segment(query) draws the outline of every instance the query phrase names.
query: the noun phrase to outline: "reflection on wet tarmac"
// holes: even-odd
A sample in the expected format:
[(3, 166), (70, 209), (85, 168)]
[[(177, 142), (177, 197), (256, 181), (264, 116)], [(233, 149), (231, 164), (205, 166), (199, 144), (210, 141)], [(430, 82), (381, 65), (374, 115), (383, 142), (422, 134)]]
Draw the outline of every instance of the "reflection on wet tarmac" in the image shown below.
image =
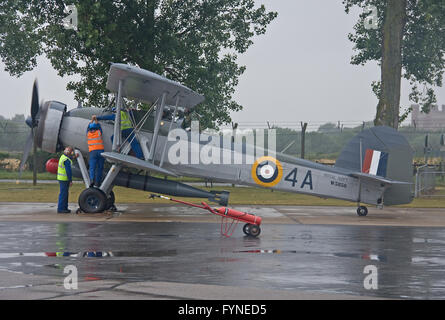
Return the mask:
[[(305, 251), (287, 250), (281, 250), (277, 249), (271, 250), (262, 250), (256, 249), (258, 250), (246, 250), (234, 251), (234, 253), (246, 253), (269, 254), (290, 254), (288, 253), (295, 254), (315, 254), (322, 255), (326, 253), (321, 252), (309, 252)], [(386, 257), (381, 255), (375, 254), (364, 254), (344, 253), (335, 253), (331, 254), (327, 254), (338, 257), (357, 258), (365, 260), (382, 261), (386, 261)]]
[[(349, 294), (396, 298), (445, 299), (445, 281), (443, 276), (445, 269), (445, 234), (442, 228), (299, 225), (265, 225), (259, 238), (246, 237), (238, 229), (232, 238), (221, 237), (217, 228), (211, 223), (78, 223), (2, 222), (0, 226), (0, 269), (14, 272), (64, 277), (63, 270), (66, 265), (75, 265), (79, 271), (79, 277), (86, 280), (111, 279), (122, 279), (130, 281), (140, 281), (147, 280), (226, 285)], [(378, 290), (368, 290), (364, 288), (364, 267), (374, 265), (378, 271)]]
[(78, 257), (88, 258), (95, 257), (93, 258), (116, 257), (147, 257), (158, 256), (175, 255), (177, 250), (157, 250), (159, 251), (143, 252), (136, 252), (138, 251), (128, 252), (125, 251), (117, 252), (87, 251), (83, 252), (54, 252), (20, 253), (0, 253), (0, 259), (18, 257), (24, 256), (29, 257), (73, 257), (80, 258)]

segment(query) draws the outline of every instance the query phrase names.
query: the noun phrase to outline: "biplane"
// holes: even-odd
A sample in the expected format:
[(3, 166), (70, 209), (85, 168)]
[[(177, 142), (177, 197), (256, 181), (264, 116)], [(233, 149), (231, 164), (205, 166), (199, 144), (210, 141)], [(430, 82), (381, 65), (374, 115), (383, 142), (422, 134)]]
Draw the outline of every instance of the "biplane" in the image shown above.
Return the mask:
[[(412, 183), (413, 174), (412, 163), (413, 151), (404, 137), (394, 129), (382, 126), (374, 127), (360, 132), (344, 148), (333, 167), (293, 157), (265, 148), (251, 148), (246, 141), (235, 141), (232, 136), (219, 135), (215, 137), (191, 128), (187, 119), (197, 105), (204, 101), (204, 97), (181, 84), (149, 71), (130, 65), (113, 63), (110, 68), (106, 87), (114, 96), (113, 102), (106, 108), (80, 107), (68, 110), (66, 104), (56, 101), (47, 101), (39, 105), (37, 87), (34, 86), (30, 117), (27, 122), (31, 129), (38, 147), (50, 153), (61, 151), (66, 146), (74, 147), (78, 156), (77, 166), (73, 172), (85, 182), (85, 189), (78, 198), (80, 210), (87, 213), (101, 212), (114, 207), (113, 186), (122, 186), (169, 196), (201, 198), (226, 207), (229, 202), (229, 191), (207, 191), (170, 179), (162, 179), (158, 175), (167, 177), (188, 176), (219, 182), (265, 188), (282, 191), (307, 194), (324, 198), (335, 198), (357, 203), (357, 215), (366, 217), (368, 210), (363, 204), (378, 206), (409, 203), (413, 200)], [(104, 173), (104, 178), (99, 187), (91, 187), (84, 158), (88, 156), (86, 129), (93, 115), (104, 116), (112, 113), (116, 115), (114, 121), (101, 121), (105, 151), (102, 155), (110, 165)], [(130, 111), (134, 132), (143, 152), (143, 160), (131, 154), (130, 141), (122, 140), (120, 110)], [(259, 235), (259, 223), (252, 219), (244, 220), (241, 213), (240, 220), (245, 222), (244, 233), (252, 235)], [(22, 162), (26, 161), (31, 143), (27, 143)], [(142, 103), (149, 106), (148, 110), (141, 110), (136, 107)], [(208, 156), (213, 161), (200, 161), (203, 154)], [(229, 210), (213, 210), (224, 216)], [(210, 211), (208, 204), (201, 206)]]

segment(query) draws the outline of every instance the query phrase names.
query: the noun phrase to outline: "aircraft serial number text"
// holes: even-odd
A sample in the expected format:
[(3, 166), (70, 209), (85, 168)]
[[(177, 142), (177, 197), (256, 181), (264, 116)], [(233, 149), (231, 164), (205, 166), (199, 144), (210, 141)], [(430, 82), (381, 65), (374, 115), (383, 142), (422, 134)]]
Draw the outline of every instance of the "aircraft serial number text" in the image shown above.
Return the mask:
[(347, 188), (347, 184), (345, 183), (335, 181), (331, 181), (331, 185), (337, 186), (338, 187)]

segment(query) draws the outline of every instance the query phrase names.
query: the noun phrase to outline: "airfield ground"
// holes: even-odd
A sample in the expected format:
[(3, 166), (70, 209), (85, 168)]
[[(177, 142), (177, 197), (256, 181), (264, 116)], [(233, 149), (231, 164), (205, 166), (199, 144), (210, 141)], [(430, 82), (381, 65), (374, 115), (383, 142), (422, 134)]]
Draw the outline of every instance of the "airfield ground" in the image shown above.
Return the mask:
[[(445, 268), (445, 250), (441, 249), (445, 241), (445, 206), (440, 207), (442, 200), (437, 199), (435, 208), (416, 208), (416, 201), (408, 207), (370, 208), (368, 216), (359, 218), (355, 212), (355, 204), (295, 195), (259, 190), (254, 193), (248, 188), (237, 188), (231, 198), (232, 208), (263, 216), (262, 233), (258, 238), (245, 237), (239, 225), (230, 239), (220, 236), (220, 219), (203, 210), (188, 207), (161, 200), (149, 200), (146, 193), (123, 189), (116, 189), (118, 211), (99, 214), (56, 214), (57, 185), (39, 185), (0, 183), (0, 299), (204, 299), (259, 300), (404, 298), (413, 299), (445, 299), (445, 291), (442, 276), (436, 271)], [(376, 291), (363, 288), (364, 268), (368, 265), (375, 265), (379, 271), (379, 287)], [(75, 265), (79, 270), (79, 285), (77, 290), (67, 290), (64, 286), (64, 266)], [(80, 183), (72, 187), (70, 208), (74, 211), (77, 207), (75, 200), (82, 187)], [(93, 259), (87, 252), (96, 252)], [(311, 202), (318, 205), (300, 205)]]

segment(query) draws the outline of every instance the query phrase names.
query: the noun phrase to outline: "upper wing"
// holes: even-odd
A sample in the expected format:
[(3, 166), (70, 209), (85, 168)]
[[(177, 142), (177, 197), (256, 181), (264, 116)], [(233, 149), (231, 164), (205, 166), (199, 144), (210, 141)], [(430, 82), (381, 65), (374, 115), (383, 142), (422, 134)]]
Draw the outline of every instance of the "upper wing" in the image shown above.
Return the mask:
[(175, 105), (177, 97), (179, 96), (179, 105), (183, 107), (191, 108), (204, 101), (204, 97), (179, 83), (168, 79), (157, 74), (137, 67), (124, 64), (119, 64), (115, 63), (111, 65), (106, 86), (111, 92), (118, 92), (119, 85), (119, 81), (123, 79), (123, 96), (131, 98), (135, 98), (146, 102), (153, 103), (166, 92), (166, 99), (165, 103), (168, 105)]

